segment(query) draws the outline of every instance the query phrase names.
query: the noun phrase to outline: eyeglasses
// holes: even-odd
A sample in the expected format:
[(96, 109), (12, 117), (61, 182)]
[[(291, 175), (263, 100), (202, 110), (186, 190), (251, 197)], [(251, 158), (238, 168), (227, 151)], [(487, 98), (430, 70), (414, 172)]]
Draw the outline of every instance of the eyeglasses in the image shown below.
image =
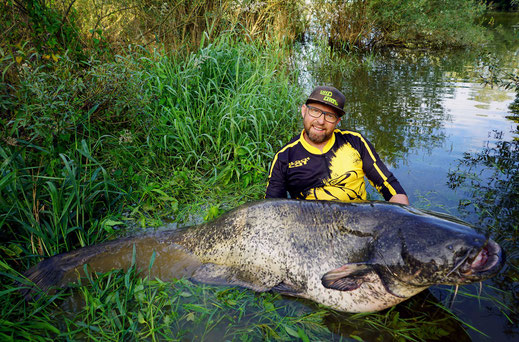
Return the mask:
[(331, 112), (327, 112), (323, 111), (320, 109), (312, 106), (306, 105), (308, 109), (308, 113), (311, 117), (315, 118), (319, 118), (320, 116), (324, 114), (324, 120), (328, 122), (333, 124), (337, 122), (340, 118), (335, 114)]

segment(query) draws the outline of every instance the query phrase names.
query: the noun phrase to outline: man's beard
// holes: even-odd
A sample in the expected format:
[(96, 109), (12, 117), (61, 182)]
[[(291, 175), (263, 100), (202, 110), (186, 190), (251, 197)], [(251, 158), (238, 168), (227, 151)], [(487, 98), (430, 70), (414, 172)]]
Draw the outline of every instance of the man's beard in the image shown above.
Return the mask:
[(320, 135), (316, 134), (310, 132), (310, 127), (305, 127), (305, 133), (309, 140), (316, 144), (319, 144), (324, 142), (330, 139), (333, 133), (333, 131), (327, 134)]

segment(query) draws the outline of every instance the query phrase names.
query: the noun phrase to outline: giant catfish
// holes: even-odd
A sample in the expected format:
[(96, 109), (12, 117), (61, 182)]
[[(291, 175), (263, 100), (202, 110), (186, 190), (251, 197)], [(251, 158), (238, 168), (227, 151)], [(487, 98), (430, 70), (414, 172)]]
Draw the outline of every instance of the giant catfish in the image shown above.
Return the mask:
[(100, 272), (129, 267), (133, 256), (141, 270), (147, 270), (152, 254), (155, 258), (151, 275), (164, 280), (183, 277), (208, 284), (237, 285), (257, 291), (274, 291), (288, 295), (306, 298), (338, 310), (350, 312), (368, 312), (381, 310), (397, 304), (435, 284), (467, 284), (484, 280), (497, 274), (504, 263), (504, 255), (499, 245), (460, 221), (441, 214), (434, 214), (405, 206), (382, 202), (348, 203), (278, 199), (259, 201), (243, 205), (210, 222), (195, 226), (170, 230), (157, 230), (137, 236), (119, 239), (57, 255), (46, 259), (27, 271), (26, 275), (35, 285), (46, 291), (54, 285), (61, 286), (75, 279), (87, 263), (90, 270)]

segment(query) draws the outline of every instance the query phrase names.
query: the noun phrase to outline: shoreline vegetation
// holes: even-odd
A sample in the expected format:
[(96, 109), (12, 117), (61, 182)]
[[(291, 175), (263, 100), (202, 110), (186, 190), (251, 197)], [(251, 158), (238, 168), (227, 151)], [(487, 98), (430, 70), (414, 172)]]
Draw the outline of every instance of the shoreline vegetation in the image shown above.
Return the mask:
[[(304, 302), (299, 306), (284, 306), (282, 296), (197, 285), (181, 280), (171, 283), (137, 277), (134, 269), (89, 277), (66, 291), (52, 295), (42, 294), (37, 301), (26, 303), (17, 289), (25, 284), (22, 272), (45, 257), (119, 236), (131, 227), (137, 230), (173, 222), (183, 224), (210, 219), (239, 204), (263, 197), (268, 167), (275, 152), (300, 128), (296, 111), (305, 98), (290, 60), (292, 46), (312, 30), (328, 49), (359, 52), (392, 47), (423, 49), (478, 48), (490, 38), (482, 25), (486, 6), (470, 0), (410, 1), (340, 1), (316, 0), (309, 8), (306, 1), (172, 0), (105, 0), (23, 1), (3, 0), (0, 12), (0, 69), (3, 73), (0, 82), (0, 242), (0, 340), (190, 340), (290, 340), (296, 338), (306, 341), (325, 337), (337, 330), (324, 324), (331, 312)], [(345, 315), (342, 319), (377, 332), (388, 338), (421, 340), (453, 333), (449, 328), (431, 321), (427, 316), (405, 316), (393, 309), (380, 314)], [(349, 338), (361, 340), (353, 330)]]

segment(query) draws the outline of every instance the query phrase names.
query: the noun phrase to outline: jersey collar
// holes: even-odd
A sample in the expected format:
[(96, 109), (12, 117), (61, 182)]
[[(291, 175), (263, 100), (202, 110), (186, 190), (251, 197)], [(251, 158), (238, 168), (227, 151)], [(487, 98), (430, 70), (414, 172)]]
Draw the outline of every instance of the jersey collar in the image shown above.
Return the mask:
[(331, 137), (328, 141), (326, 145), (324, 147), (322, 152), (317, 148), (311, 145), (305, 140), (304, 135), (304, 128), (302, 132), (299, 139), (303, 147), (309, 152), (313, 154), (317, 154), (318, 155), (327, 153), (332, 147), (334, 145), (335, 141), (335, 130)]

